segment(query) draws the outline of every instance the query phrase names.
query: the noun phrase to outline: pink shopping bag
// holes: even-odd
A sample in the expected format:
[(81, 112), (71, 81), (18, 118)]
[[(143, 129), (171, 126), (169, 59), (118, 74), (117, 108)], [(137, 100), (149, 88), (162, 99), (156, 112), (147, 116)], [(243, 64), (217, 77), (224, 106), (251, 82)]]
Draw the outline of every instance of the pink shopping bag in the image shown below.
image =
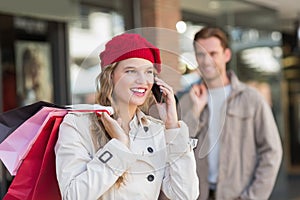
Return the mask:
[(22, 162), (15, 177), (3, 199), (4, 200), (60, 200), (61, 198), (60, 192), (58, 184), (56, 177), (55, 164), (55, 158), (54, 147), (57, 140), (59, 127), (64, 117), (65, 112), (60, 112), (59, 114), (55, 112), (50, 113), (42, 126), (37, 138)]
[(22, 160), (23, 159), (35, 140), (41, 127), (51, 112), (63, 112), (65, 115), (67, 112), (67, 110), (58, 108), (50, 107), (44, 107), (23, 123), (12, 133), (0, 144), (0, 158), (7, 169), (11, 175), (16, 175), (17, 170)]
[[(107, 107), (97, 106), (96, 109), (77, 109), (73, 110), (59, 109), (42, 109), (39, 113), (43, 115), (43, 121), (39, 128), (35, 127), (36, 133), (30, 140), (28, 145), (21, 150), (22, 154), (18, 158), (17, 164), (13, 166), (16, 175), (5, 196), (4, 195), (4, 200), (38, 200), (42, 199), (49, 200), (57, 200), (61, 199), (60, 193), (56, 177), (55, 164), (55, 158), (54, 147), (57, 140), (59, 127), (65, 115), (69, 112), (93, 112), (100, 116), (104, 111), (112, 115), (112, 111)], [(11, 146), (7, 146), (3, 149), (11, 148)], [(14, 135), (19, 132), (14, 132), (10, 135)], [(28, 129), (23, 129), (23, 131), (28, 131)], [(6, 161), (10, 161), (8, 157)], [(18, 137), (14, 138), (18, 140)]]

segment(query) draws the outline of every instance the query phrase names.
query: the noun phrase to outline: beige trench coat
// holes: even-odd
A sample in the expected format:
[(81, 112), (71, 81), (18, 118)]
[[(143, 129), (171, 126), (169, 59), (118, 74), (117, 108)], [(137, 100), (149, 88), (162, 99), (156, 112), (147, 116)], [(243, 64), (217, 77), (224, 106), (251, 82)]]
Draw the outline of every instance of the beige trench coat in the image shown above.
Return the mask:
[[(232, 200), (237, 198), (263, 200), (268, 198), (272, 191), (275, 182), (282, 158), (282, 147), (280, 137), (270, 107), (264, 100), (262, 96), (255, 90), (247, 86), (239, 81), (233, 72), (230, 73), (232, 90), (227, 102), (223, 107), (225, 115), (225, 119), (223, 128), (221, 132), (220, 139), (219, 173), (216, 193), (218, 200)], [(189, 128), (191, 136), (198, 138), (198, 144), (195, 151), (197, 166), (197, 172), (200, 183), (200, 200), (207, 200), (209, 188), (208, 177), (208, 163), (207, 156), (208, 140), (205, 136), (207, 135), (209, 115), (208, 107), (206, 106), (199, 119), (195, 119), (190, 111), (192, 103), (188, 93), (180, 99), (179, 105), (181, 112), (182, 119), (186, 122)]]
[[(161, 189), (170, 199), (186, 199), (188, 200), (197, 199), (199, 192), (199, 185), (196, 170), (196, 165), (194, 157), (193, 147), (189, 139), (188, 129), (185, 123), (180, 122), (180, 128), (165, 130), (161, 121), (155, 119), (145, 115), (139, 111), (137, 115), (130, 124), (131, 129), (130, 133), (130, 148), (128, 148), (122, 143), (115, 139), (111, 139), (103, 148), (95, 151), (89, 127), (91, 123), (90, 118), (91, 114), (83, 113), (74, 113), (66, 115), (60, 127), (58, 140), (55, 148), (57, 177), (62, 197), (69, 200), (94, 200), (98, 199), (109, 200), (121, 200), (125, 199), (136, 200), (152, 200), (157, 199)], [(124, 180), (120, 187), (115, 184), (116, 180), (125, 173)]]

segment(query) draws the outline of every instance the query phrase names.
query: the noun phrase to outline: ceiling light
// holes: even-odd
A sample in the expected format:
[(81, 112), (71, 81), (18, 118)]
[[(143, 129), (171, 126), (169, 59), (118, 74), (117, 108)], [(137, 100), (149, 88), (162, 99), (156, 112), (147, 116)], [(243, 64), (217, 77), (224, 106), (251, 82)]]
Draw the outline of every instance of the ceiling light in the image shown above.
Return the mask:
[(186, 31), (187, 27), (186, 23), (183, 21), (178, 21), (176, 24), (176, 28), (179, 33), (184, 33)]

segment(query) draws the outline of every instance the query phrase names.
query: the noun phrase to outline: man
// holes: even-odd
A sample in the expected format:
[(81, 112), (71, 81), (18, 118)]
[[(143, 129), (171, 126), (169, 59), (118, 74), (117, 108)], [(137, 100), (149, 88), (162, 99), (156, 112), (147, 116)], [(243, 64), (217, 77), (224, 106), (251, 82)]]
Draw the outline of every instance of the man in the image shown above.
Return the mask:
[(219, 28), (213, 27), (205, 27), (195, 34), (194, 41), (194, 46), (196, 58), (202, 78), (203, 82), (193, 86), (189, 93), (184, 95), (179, 102), (183, 120), (188, 124), (190, 131), (192, 137), (198, 139), (198, 143), (195, 149), (195, 155), (197, 163), (197, 172), (200, 183), (200, 200), (215, 199), (221, 200), (250, 199), (264, 200), (269, 198), (276, 180), (282, 157), (282, 147), (280, 137), (270, 107), (256, 90), (240, 82), (236, 76), (232, 71), (226, 72), (226, 64), (231, 60), (231, 51), (228, 45), (228, 41), (226, 33)]

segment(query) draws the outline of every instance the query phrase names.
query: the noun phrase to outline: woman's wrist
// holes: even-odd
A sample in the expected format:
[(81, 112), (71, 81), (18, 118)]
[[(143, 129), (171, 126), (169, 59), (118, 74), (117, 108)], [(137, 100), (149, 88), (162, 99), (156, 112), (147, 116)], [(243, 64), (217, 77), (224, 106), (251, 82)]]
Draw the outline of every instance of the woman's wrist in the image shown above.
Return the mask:
[(126, 146), (129, 147), (129, 138), (127, 137), (121, 137), (117, 138), (117, 139)]
[(165, 123), (165, 128), (168, 129), (173, 129), (181, 127), (180, 126), (178, 120), (177, 122), (169, 123)]

